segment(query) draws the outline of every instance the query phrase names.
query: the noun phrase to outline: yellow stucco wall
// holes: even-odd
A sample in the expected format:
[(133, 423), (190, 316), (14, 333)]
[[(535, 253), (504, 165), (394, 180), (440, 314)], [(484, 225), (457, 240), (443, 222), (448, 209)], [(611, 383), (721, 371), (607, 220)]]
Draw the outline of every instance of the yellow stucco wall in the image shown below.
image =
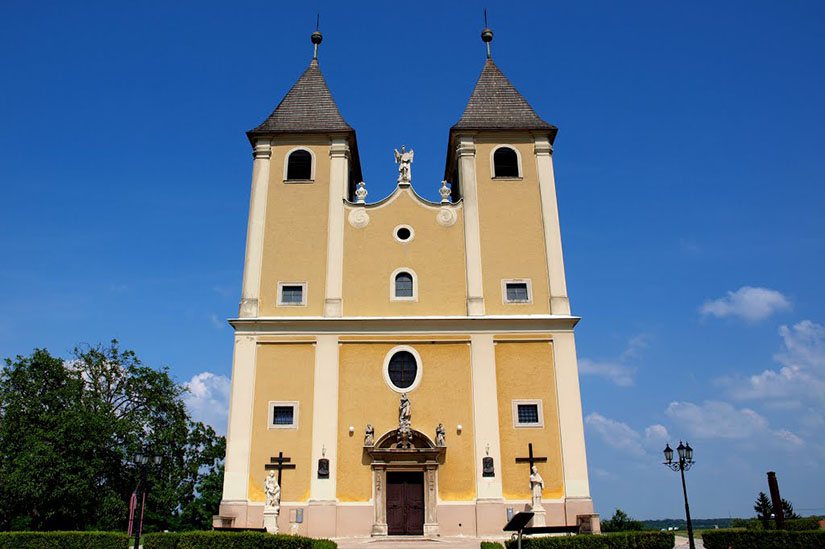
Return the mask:
[[(263, 466), (281, 451), (297, 465), (296, 469), (283, 471), (282, 501), (304, 501), (309, 498), (310, 488), (313, 405), (313, 389), (315, 346), (310, 343), (290, 344), (260, 344), (257, 349), (251, 455), (250, 461), (249, 497), (252, 501), (265, 502), (263, 487), (266, 472)], [(268, 429), (268, 401), (299, 401), (298, 429)]]
[[(514, 137), (492, 141), (479, 138), (476, 142), (476, 173), (478, 190), (483, 282), (486, 314), (530, 314), (549, 313), (549, 291), (538, 176), (532, 141)], [(490, 156), (494, 148), (502, 144), (507, 144), (517, 149), (521, 158), (523, 176), (521, 180), (492, 180)], [(502, 298), (501, 279), (530, 279), (533, 293), (531, 304), (504, 304)]]
[[(315, 158), (315, 179), (313, 183), (284, 183), (284, 165), (287, 153), (296, 147), (297, 143), (276, 143), (272, 148), (264, 243), (259, 309), (262, 316), (322, 316), (325, 293), (329, 185), (330, 172), (329, 141), (315, 141), (311, 138), (302, 138), (301, 147), (311, 149)], [(276, 307), (278, 281), (287, 282), (307, 282), (307, 305), (303, 307)]]
[[(472, 421), (470, 351), (468, 343), (436, 343), (422, 342), (409, 344), (421, 355), (423, 371), (420, 385), (408, 394), (411, 403), (412, 427), (434, 439), (437, 423), (442, 422), (446, 430), (447, 451), (445, 460), (438, 470), (438, 495), (443, 500), (471, 500), (475, 497), (474, 448)], [(368, 422), (374, 426), (376, 440), (387, 431), (397, 428), (400, 394), (390, 389), (385, 382), (382, 370), (385, 356), (396, 344), (383, 343), (343, 343), (340, 352), (339, 430), (337, 482), (337, 496), (340, 501), (366, 501), (370, 499), (372, 483), (369, 459), (363, 452), (364, 428)], [(464, 428), (459, 436), (455, 429), (460, 423)], [(348, 429), (350, 425), (355, 427), (354, 435), (350, 436)], [(431, 336), (430, 341), (439, 341), (438, 336)]]
[[(464, 269), (464, 241), (462, 209), (456, 208), (458, 219), (454, 225), (446, 228), (436, 222), (437, 208), (425, 206), (408, 190), (404, 190), (381, 206), (367, 209), (370, 220), (366, 227), (355, 228), (345, 221), (343, 277), (343, 307), (345, 316), (462, 315), (466, 313), (466, 277)], [(390, 301), (391, 275), (399, 267), (409, 267), (417, 275), (418, 301)], [(400, 243), (394, 239), (394, 228), (402, 224), (412, 226), (415, 237), (410, 242)], [(346, 216), (352, 208), (347, 208)]]
[[(531, 495), (529, 484), (529, 464), (515, 463), (515, 457), (528, 457), (528, 443), (533, 443), (534, 456), (547, 456), (548, 462), (536, 464), (545, 484), (543, 499), (554, 499), (564, 497), (562, 464), (552, 342), (532, 342), (498, 341), (495, 347), (496, 373), (498, 392), (498, 407), (502, 462), (500, 466), (503, 486), (503, 494), (506, 499), (529, 499)], [(514, 428), (513, 399), (542, 399), (544, 428)]]

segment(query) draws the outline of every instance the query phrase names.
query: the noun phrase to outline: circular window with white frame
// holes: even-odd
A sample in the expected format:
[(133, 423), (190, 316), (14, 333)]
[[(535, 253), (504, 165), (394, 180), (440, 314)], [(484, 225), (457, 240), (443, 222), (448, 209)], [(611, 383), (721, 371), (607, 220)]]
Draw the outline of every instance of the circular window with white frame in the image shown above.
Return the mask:
[(401, 243), (405, 243), (409, 242), (414, 239), (415, 234), (413, 229), (411, 226), (402, 224), (395, 227), (393, 231), (393, 235), (395, 240)]
[(383, 367), (383, 373), (385, 381), (392, 390), (399, 393), (404, 393), (412, 391), (419, 385), (422, 375), (422, 365), (420, 356), (414, 348), (404, 345), (393, 347), (385, 357)]

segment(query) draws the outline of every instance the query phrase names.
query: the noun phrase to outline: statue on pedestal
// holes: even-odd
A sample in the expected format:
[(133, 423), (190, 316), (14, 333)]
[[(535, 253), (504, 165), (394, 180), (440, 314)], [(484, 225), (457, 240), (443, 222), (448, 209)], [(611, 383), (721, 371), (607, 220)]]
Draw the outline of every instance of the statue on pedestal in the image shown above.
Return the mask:
[(399, 427), (397, 431), (397, 448), (408, 449), (411, 447), (412, 432), (411, 427), (411, 404), (405, 393), (403, 393), (401, 399), (399, 407)]
[(394, 150), (395, 156), (395, 162), (399, 165), (398, 168), (399, 174), (397, 182), (400, 184), (404, 183), (409, 184), (411, 183), (411, 169), (410, 165), (413, 160), (414, 154), (414, 150), (406, 151), (405, 145), (402, 145), (401, 151)]
[(446, 432), (444, 428), (442, 423), (439, 423), (436, 429), (436, 446), (446, 446)]
[(364, 446), (374, 446), (374, 427), (368, 423), (365, 430)]
[(541, 502), (542, 496), (542, 491), (544, 487), (544, 482), (535, 465), (531, 466), (530, 484), (532, 495), (532, 511), (543, 510), (543, 507)]
[(274, 471), (270, 471), (267, 476), (264, 483), (264, 490), (266, 498), (264, 510), (264, 524), (267, 532), (274, 534), (278, 534), (278, 528), (277, 519), (280, 511), (281, 489), (279, 485)]

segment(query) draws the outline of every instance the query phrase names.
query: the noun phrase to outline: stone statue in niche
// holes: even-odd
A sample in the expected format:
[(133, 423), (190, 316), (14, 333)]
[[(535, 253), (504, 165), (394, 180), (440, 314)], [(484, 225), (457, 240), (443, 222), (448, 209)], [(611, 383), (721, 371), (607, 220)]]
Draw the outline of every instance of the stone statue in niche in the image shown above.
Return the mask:
[(280, 507), (281, 490), (274, 471), (270, 471), (267, 476), (264, 485), (264, 490), (266, 497), (265, 507), (279, 511)]
[(483, 468), (482, 477), (494, 477), (495, 475), (494, 465), (494, 461), (492, 457), (487, 456), (483, 458), (482, 463)]
[(411, 181), (411, 165), (414, 155), (414, 150), (407, 151), (403, 144), (401, 150), (402, 151), (394, 150), (395, 156), (395, 162), (399, 165), (398, 168), (399, 174), (397, 182), (400, 183), (405, 183), (409, 184)]
[(436, 446), (446, 446), (446, 432), (444, 428), (442, 423), (439, 423), (436, 429)]
[(412, 432), (411, 427), (411, 405), (406, 393), (402, 393), (399, 409), (399, 427), (397, 431), (397, 448), (408, 449), (411, 447)]
[(542, 491), (544, 487), (544, 482), (535, 465), (531, 466), (530, 484), (532, 495), (532, 510), (544, 510), (541, 502), (542, 498)]
[(320, 458), (318, 461), (318, 479), (329, 479), (329, 459), (325, 458)]
[(365, 430), (364, 446), (374, 446), (374, 427), (368, 423)]

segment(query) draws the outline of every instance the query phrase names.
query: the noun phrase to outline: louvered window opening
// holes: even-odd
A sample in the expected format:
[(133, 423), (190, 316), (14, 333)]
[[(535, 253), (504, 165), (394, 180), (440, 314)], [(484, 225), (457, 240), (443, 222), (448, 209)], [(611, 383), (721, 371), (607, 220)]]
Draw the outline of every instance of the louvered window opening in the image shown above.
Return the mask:
[(538, 404), (517, 404), (518, 422), (520, 424), (535, 424), (539, 423), (538, 410)]
[(292, 425), (294, 421), (294, 408), (291, 406), (273, 406), (273, 425)]
[(507, 283), (506, 288), (507, 301), (528, 301), (529, 299), (528, 291), (526, 283)]
[(312, 156), (308, 151), (302, 150), (298, 150), (291, 153), (288, 158), (287, 179), (290, 180), (311, 180)]
[(400, 389), (405, 389), (411, 386), (416, 378), (417, 370), (417, 364), (413, 355), (407, 351), (398, 351), (391, 359), (388, 367), (388, 371), (390, 379), (395, 386)]
[(395, 279), (395, 297), (413, 297), (413, 279), (411, 274), (407, 273), (399, 273)]
[(496, 150), (494, 154), (494, 177), (519, 177), (518, 162), (518, 158), (516, 152), (512, 149), (507, 147), (503, 147)]

